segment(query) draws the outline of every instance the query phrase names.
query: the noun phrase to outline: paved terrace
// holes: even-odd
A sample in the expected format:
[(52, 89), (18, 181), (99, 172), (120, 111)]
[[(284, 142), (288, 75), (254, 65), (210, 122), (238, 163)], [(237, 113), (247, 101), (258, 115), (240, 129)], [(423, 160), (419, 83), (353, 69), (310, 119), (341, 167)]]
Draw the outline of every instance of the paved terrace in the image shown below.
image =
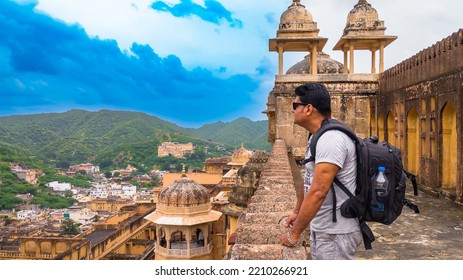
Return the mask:
[(418, 196), (413, 196), (412, 188), (410, 183), (407, 195), (408, 198), (419, 207), (420, 213), (416, 214), (413, 210), (405, 206), (400, 217), (392, 224), (388, 226), (379, 224), (369, 224), (375, 234), (376, 240), (372, 245), (373, 250), (364, 250), (363, 244), (357, 255), (357, 259), (407, 260), (463, 260), (463, 207), (443, 198), (438, 198), (419, 191)]

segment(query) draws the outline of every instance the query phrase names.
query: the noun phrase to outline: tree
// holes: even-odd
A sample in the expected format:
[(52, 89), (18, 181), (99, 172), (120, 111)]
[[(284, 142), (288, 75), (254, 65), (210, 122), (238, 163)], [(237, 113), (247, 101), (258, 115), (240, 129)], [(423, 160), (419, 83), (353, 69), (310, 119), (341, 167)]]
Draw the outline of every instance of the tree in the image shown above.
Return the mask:
[(109, 171), (107, 171), (104, 173), (105, 177), (105, 178), (110, 179), (112, 177), (112, 173)]
[(73, 192), (71, 190), (67, 190), (64, 192), (64, 196), (68, 198), (74, 197), (73, 196)]
[(80, 226), (83, 224), (79, 223), (78, 223), (73, 220), (69, 218), (66, 218), (63, 222), (62, 220), (61, 226), (62, 234), (66, 236), (69, 235), (75, 235), (80, 233)]

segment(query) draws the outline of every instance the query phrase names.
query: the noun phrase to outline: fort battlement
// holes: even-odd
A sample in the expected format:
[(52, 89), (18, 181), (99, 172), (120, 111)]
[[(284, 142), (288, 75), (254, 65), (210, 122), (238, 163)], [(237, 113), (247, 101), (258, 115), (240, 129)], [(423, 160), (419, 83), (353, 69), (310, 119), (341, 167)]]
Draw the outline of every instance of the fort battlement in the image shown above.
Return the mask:
[(443, 74), (451, 72), (463, 67), (463, 29), (459, 29), (458, 31), (407, 59), (382, 73), (380, 77), (381, 92), (390, 92), (391, 90), (406, 87), (436, 77)]

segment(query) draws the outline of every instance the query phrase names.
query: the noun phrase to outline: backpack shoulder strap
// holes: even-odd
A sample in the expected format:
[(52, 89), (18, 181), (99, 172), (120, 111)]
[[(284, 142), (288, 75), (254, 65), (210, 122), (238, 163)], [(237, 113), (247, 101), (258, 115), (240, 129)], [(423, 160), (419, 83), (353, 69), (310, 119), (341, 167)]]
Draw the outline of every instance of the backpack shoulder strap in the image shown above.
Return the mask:
[(309, 147), (311, 155), (309, 158), (304, 160), (303, 162), (304, 164), (308, 162), (313, 161), (315, 160), (316, 152), (316, 146), (319, 139), (326, 131), (333, 130), (338, 130), (343, 132), (346, 134), (357, 144), (359, 143), (359, 140), (355, 133), (348, 127), (339, 121), (338, 120), (329, 118), (330, 119), (326, 119), (322, 122), (321, 126), (313, 136)]

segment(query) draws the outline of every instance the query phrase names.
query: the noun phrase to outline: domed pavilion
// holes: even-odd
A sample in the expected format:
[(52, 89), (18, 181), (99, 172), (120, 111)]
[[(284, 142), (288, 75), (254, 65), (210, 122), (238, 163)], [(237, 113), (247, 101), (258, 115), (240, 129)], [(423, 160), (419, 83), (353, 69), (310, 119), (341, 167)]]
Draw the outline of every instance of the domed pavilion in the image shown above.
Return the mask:
[(155, 254), (157, 260), (182, 259), (200, 259), (204, 260), (211, 259), (220, 254), (215, 254), (213, 245), (212, 224), (218, 221), (222, 214), (212, 209), (210, 193), (204, 186), (198, 184), (184, 175), (176, 181), (162, 190), (159, 194), (158, 202), (155, 211), (145, 218), (156, 224), (156, 237), (157, 235)]

